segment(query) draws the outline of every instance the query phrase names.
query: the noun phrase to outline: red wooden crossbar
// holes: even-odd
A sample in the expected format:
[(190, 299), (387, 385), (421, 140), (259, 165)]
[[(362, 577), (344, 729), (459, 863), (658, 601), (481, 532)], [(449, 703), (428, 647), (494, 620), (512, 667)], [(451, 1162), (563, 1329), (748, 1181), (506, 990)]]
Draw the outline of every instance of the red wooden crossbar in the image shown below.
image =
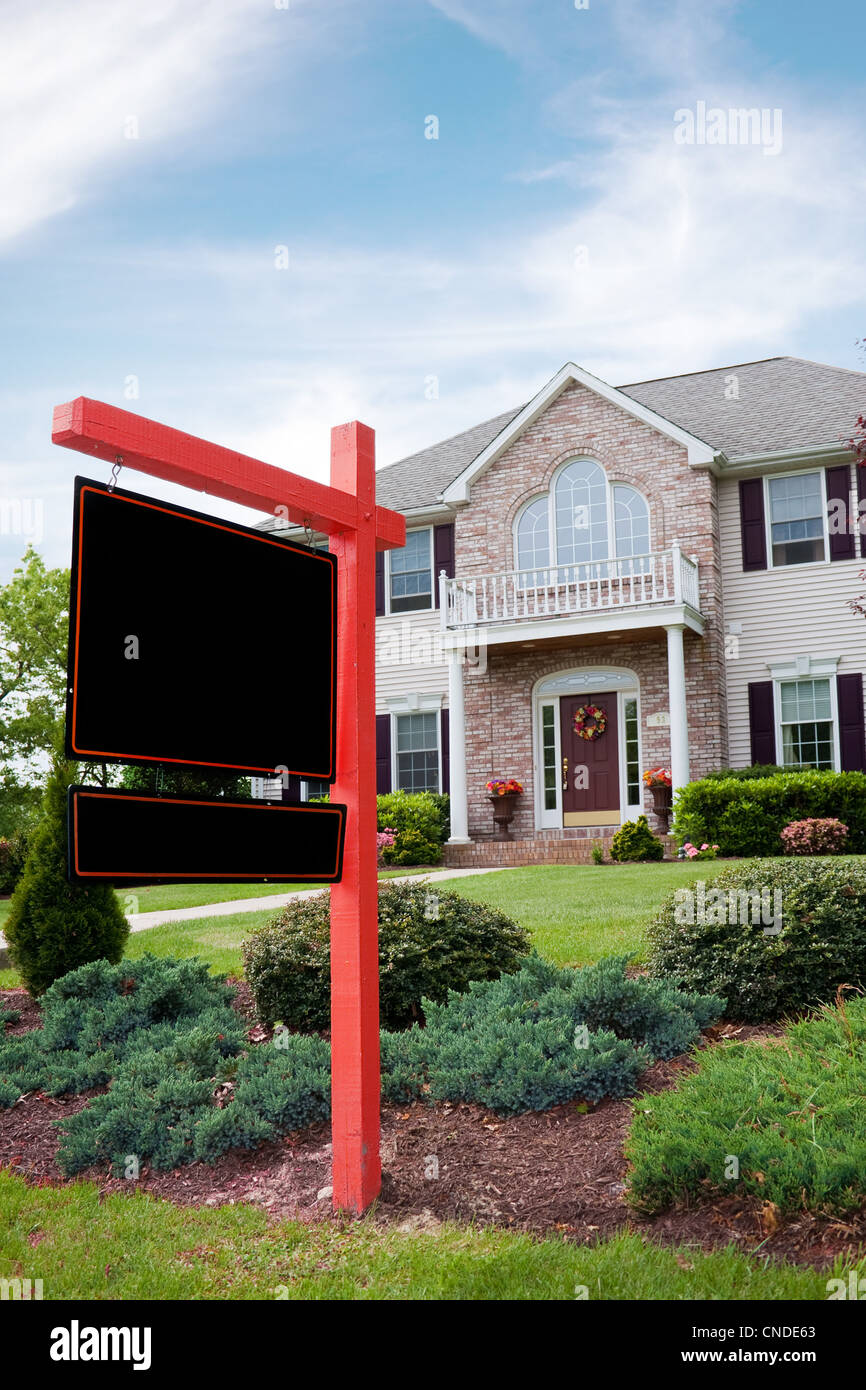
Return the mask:
[(291, 522), (309, 521), (313, 529), (331, 536), (331, 547), (338, 557), (337, 764), (333, 798), (348, 806), (343, 881), (331, 887), (331, 954), (333, 1206), (361, 1213), (380, 1190), (378, 899), (376, 856), (375, 667), (375, 551), (405, 545), (405, 518), (375, 504), (374, 431), (357, 421), (331, 430), (331, 486), (321, 484), (106, 404), (81, 397), (54, 410), (53, 442), (111, 463), (121, 459), (123, 466), (270, 513), (281, 507)]
[[(123, 466), (268, 513), (285, 507), (279, 514), (298, 526), (309, 520), (313, 530), (330, 535), (357, 528), (359, 521), (359, 503), (354, 495), (304, 477), (100, 401), (82, 397), (54, 408), (52, 442), (113, 464), (119, 456)], [(382, 550), (405, 545), (405, 519), (399, 514), (375, 505), (375, 511), (377, 548)]]

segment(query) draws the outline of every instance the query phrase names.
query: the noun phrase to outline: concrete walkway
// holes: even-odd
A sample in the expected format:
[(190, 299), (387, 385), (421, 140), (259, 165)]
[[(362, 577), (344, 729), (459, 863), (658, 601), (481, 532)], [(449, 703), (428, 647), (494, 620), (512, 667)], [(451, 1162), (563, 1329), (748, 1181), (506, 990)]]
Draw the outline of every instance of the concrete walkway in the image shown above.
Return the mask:
[[(294, 901), (301, 900), (322, 889), (315, 888), (255, 898), (246, 898), (180, 909), (132, 914), (128, 914), (131, 932), (139, 932), (162, 924), (266, 910), (276, 910)], [(407, 875), (379, 881), (385, 883), (432, 882), (474, 875), (502, 872), (502, 867), (493, 867), (439, 870), (427, 874)]]
[[(128, 914), (127, 918), (132, 933), (143, 931), (163, 924), (224, 916), (264, 910), (276, 910), (294, 901), (300, 900), (322, 889), (308, 889), (256, 898), (245, 898), (179, 909)], [(398, 876), (381, 882), (401, 883), (417, 881), (426, 883), (469, 876), (502, 872), (506, 866), (439, 870), (424, 874)], [(0, 953), (6, 946), (6, 940), (0, 932)]]

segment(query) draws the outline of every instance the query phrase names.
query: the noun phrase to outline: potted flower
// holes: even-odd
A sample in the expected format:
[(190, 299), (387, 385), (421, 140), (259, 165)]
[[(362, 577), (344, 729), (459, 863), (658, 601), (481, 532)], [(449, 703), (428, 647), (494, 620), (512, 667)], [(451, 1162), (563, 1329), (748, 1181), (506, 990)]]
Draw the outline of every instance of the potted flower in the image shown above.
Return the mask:
[(515, 813), (517, 798), (524, 792), (523, 784), (514, 778), (494, 778), (487, 782), (486, 787), (488, 798), (493, 808), (493, 818), (496, 828), (493, 839), (499, 841), (509, 841), (513, 839), (509, 827)]
[(652, 793), (654, 813), (662, 823), (664, 833), (668, 832), (672, 803), (672, 774), (670, 768), (658, 767), (644, 772), (643, 777), (644, 782)]

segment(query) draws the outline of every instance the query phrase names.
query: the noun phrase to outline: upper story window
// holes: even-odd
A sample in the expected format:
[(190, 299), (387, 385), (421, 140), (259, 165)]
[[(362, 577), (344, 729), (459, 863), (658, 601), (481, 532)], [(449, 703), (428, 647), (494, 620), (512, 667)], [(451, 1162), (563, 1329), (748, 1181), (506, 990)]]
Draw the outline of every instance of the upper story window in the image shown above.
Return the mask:
[(431, 526), (407, 532), (405, 547), (388, 551), (388, 593), (390, 614), (433, 608), (433, 535)]
[(636, 489), (625, 484), (609, 483), (603, 469), (592, 460), (583, 458), (572, 461), (558, 471), (550, 492), (529, 502), (518, 515), (515, 530), (517, 570), (531, 570), (553, 565), (584, 564), (625, 557), (647, 557), (650, 550), (649, 510), (646, 501)]
[(776, 567), (826, 560), (824, 483), (821, 471), (768, 478), (769, 525), (772, 565)]

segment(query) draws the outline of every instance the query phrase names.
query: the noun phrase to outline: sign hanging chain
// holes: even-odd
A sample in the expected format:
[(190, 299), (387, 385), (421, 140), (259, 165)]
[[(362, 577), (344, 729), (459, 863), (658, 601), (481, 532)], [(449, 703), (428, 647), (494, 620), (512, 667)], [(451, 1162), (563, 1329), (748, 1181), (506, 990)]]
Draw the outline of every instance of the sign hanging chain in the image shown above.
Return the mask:
[(116, 455), (114, 464), (112, 468), (111, 477), (108, 486), (108, 491), (112, 493), (116, 484), (120, 470), (123, 465), (123, 455)]

